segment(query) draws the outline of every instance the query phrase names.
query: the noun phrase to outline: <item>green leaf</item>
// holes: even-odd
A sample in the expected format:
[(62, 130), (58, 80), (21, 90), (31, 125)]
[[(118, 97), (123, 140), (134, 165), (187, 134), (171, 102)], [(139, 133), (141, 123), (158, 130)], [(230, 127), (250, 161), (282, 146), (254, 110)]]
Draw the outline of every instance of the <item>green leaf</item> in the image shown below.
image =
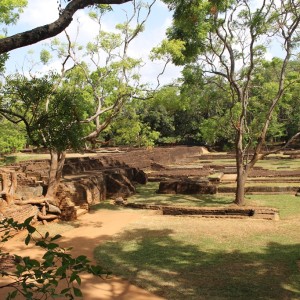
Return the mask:
[(36, 231), (36, 228), (30, 225), (28, 225), (27, 228), (28, 232), (32, 234), (33, 233)]
[(89, 261), (86, 256), (82, 255), (81, 255), (77, 257), (76, 260), (77, 263), (84, 262), (89, 262)]
[(78, 277), (77, 275), (76, 280), (79, 286), (80, 284), (81, 286), (81, 279), (79, 275)]
[(70, 282), (74, 282), (72, 281), (76, 280), (77, 275), (78, 276), (77, 272), (73, 272), (70, 277)]
[(31, 239), (31, 236), (32, 235), (28, 234), (25, 240), (25, 244), (28, 245)]
[(47, 246), (46, 242), (44, 241), (38, 241), (37, 243), (36, 241), (36, 246), (38, 246), (42, 248), (46, 248)]
[(32, 216), (28, 218), (24, 221), (23, 225), (24, 223), (24, 226), (27, 226), (25, 227), (29, 226), (34, 217), (35, 216)]
[(52, 250), (59, 247), (59, 245), (55, 243), (49, 243), (47, 246), (48, 249)]
[(65, 294), (70, 291), (70, 288), (65, 288), (67, 289), (64, 289), (59, 293), (64, 294)]
[(75, 287), (73, 287), (74, 295), (77, 297), (83, 297), (81, 290)]
[(61, 236), (62, 235), (58, 234), (56, 235), (49, 240), (53, 241), (57, 239), (61, 238)]
[(55, 275), (60, 276), (62, 276), (66, 271), (66, 265), (65, 267), (64, 265), (60, 267), (56, 270)]
[(18, 292), (17, 290), (14, 291), (8, 294), (8, 297), (5, 299), (13, 299), (17, 296)]

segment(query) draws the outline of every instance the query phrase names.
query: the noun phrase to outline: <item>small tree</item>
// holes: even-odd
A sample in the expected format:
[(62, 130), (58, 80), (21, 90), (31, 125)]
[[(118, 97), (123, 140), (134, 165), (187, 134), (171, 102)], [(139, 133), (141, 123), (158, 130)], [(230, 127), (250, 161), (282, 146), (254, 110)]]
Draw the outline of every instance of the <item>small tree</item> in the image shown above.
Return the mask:
[(0, 139), (0, 155), (5, 154), (12, 153), (20, 150), (23, 149), (26, 143), (26, 133), (23, 125), (16, 125), (8, 121), (4, 118), (3, 117), (0, 121), (1, 132)]
[(82, 146), (83, 128), (80, 122), (83, 118), (84, 111), (81, 108), (81, 98), (75, 93), (61, 87), (58, 88), (55, 84), (56, 76), (45, 76), (41, 78), (37, 78), (29, 79), (24, 76), (19, 75), (8, 78), (3, 88), (1, 103), (0, 113), (10, 121), (16, 124), (23, 122), (25, 126), (30, 143), (37, 146), (43, 146), (50, 150), (51, 158), (47, 196), (53, 198), (60, 180), (65, 159), (65, 154), (68, 147), (78, 151)]
[(41, 56), (43, 63), (47, 63), (53, 58), (62, 60), (61, 72), (40, 78), (36, 77), (28, 79), (24, 76), (16, 76), (11, 79), (7, 77), (7, 82), (3, 89), (3, 96), (0, 103), (0, 113), (9, 120), (13, 122), (24, 122), (29, 137), (33, 143), (43, 145), (50, 150), (51, 158), (47, 195), (55, 201), (56, 191), (61, 178), (67, 148), (71, 148), (75, 150), (82, 149), (82, 145), (86, 142), (94, 143), (99, 135), (115, 118), (126, 101), (130, 101), (135, 95), (140, 93), (139, 88), (139, 76), (138, 71), (142, 63), (141, 59), (135, 59), (128, 56), (129, 45), (140, 33), (150, 13), (154, 0), (150, 5), (140, 2), (133, 1), (133, 9), (130, 17), (126, 14), (125, 22), (116, 26), (118, 33), (105, 32), (101, 28), (101, 19), (104, 13), (110, 10), (110, 6), (99, 6), (97, 11), (91, 12), (90, 16), (98, 24), (99, 32), (94, 41), (89, 42), (85, 47), (72, 41), (67, 31), (65, 43), (55, 38), (50, 45), (51, 51), (43, 50)]

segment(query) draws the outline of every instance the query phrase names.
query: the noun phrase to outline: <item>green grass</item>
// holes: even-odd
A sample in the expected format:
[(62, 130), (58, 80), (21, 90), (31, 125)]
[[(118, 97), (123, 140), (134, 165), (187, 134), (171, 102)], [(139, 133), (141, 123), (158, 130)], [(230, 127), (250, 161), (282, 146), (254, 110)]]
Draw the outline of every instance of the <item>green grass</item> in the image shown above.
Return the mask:
[[(300, 159), (291, 159), (286, 155), (278, 154), (276, 155), (272, 155), (268, 156), (272, 159), (267, 159), (258, 161), (255, 166), (262, 167), (265, 169), (272, 170), (296, 170), (300, 169)], [(229, 158), (231, 159), (226, 159), (222, 158), (218, 159), (218, 157), (214, 158), (211, 158), (207, 160), (201, 160), (201, 159), (198, 161), (199, 165), (223, 165), (235, 167), (236, 163), (235, 159)], [(216, 157), (219, 154), (225, 154), (223, 153), (215, 153)]]
[(223, 159), (214, 158), (216, 159), (202, 160), (200, 158), (199, 163), (201, 165), (223, 165), (235, 167), (236, 165), (236, 163), (235, 159)]
[(112, 240), (100, 246), (95, 249), (95, 257), (100, 264), (114, 273), (148, 290), (168, 299), (176, 300), (187, 299), (195, 300), (212, 299), (300, 299), (300, 277), (297, 263), (300, 257), (299, 219), (278, 222), (242, 220), (209, 219), (153, 215), (145, 217), (141, 220), (133, 224)]
[(118, 210), (123, 209), (119, 206), (117, 206), (112, 203), (112, 201), (108, 200), (104, 200), (106, 201), (101, 201), (101, 203), (91, 206), (90, 211), (90, 213), (96, 212), (96, 211), (104, 209), (113, 210)]
[[(300, 299), (300, 237), (299, 233), (300, 225), (300, 198), (290, 195), (251, 195), (246, 197), (248, 205), (276, 207), (280, 210), (281, 221), (274, 221), (241, 219), (210, 219), (195, 217), (181, 217), (156, 215), (146, 216), (126, 228), (124, 232), (115, 237), (110, 241), (97, 247), (94, 252), (96, 260), (105, 268), (139, 286), (167, 299), (178, 300), (184, 299), (195, 300), (210, 299), (215, 300), (238, 299), (276, 299)], [(138, 186), (138, 194), (130, 198), (129, 201), (144, 203), (168, 204), (200, 206), (222, 206), (231, 204), (234, 196), (210, 195), (204, 197), (200, 195), (159, 195), (154, 193), (158, 187), (158, 183), (149, 183), (147, 186)]]
[(261, 160), (257, 162), (255, 166), (259, 166), (269, 170), (296, 170), (300, 169), (300, 159), (275, 159), (273, 160)]
[[(246, 196), (246, 200), (248, 205), (265, 206), (277, 208), (278, 208), (280, 212), (280, 218), (283, 219), (299, 218), (300, 220), (300, 197), (295, 196), (293, 195), (283, 194), (281, 195), (250, 195)], [(299, 229), (300, 231), (300, 226)]]
[[(139, 185), (137, 188), (137, 193), (129, 198), (128, 201), (130, 202), (146, 204), (167, 205), (191, 206), (200, 207), (211, 206), (216, 207), (232, 205), (234, 198), (234, 194), (199, 195), (163, 194), (156, 194), (159, 183), (151, 182), (146, 185)], [(253, 206), (264, 206), (278, 208), (280, 212), (280, 218), (283, 219), (300, 217), (300, 198), (290, 194), (279, 194), (275, 195), (262, 194), (258, 195), (246, 195), (246, 205)]]
[(0, 165), (5, 165), (22, 162), (22, 161), (35, 160), (46, 159), (50, 159), (50, 155), (48, 154), (40, 154), (30, 153), (26, 154), (22, 153), (14, 153), (16, 154), (8, 155), (4, 156), (2, 160), (0, 161)]
[[(275, 187), (273, 186), (284, 187), (299, 187), (299, 182), (262, 182), (249, 181), (248, 179), (245, 186), (247, 187), (258, 186)], [(236, 183), (232, 182), (222, 182), (221, 185), (229, 187), (235, 187), (236, 185)]]
[(185, 195), (179, 194), (175, 195), (165, 194), (157, 194), (156, 192), (158, 189), (159, 183), (155, 182), (150, 182), (146, 185), (139, 185), (137, 188), (137, 193), (129, 198), (128, 201), (131, 202), (147, 204), (168, 205), (194, 206), (225, 206), (231, 204), (233, 200), (233, 196), (221, 195)]

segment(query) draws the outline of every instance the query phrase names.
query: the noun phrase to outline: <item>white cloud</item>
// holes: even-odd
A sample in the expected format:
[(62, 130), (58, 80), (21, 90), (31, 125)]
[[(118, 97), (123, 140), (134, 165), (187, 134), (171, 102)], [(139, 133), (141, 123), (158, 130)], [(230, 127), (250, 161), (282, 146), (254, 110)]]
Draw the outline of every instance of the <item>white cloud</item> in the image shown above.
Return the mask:
[(28, 2), (28, 6), (24, 9), (24, 13), (21, 16), (16, 29), (22, 29), (22, 31), (27, 30), (55, 21), (58, 17), (58, 5), (56, 0), (32, 0)]

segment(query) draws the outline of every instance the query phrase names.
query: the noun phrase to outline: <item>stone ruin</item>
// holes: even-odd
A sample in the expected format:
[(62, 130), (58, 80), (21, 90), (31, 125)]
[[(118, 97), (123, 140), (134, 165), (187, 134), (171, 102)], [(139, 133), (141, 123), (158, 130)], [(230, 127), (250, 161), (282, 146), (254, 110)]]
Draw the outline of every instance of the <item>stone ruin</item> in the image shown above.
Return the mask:
[[(234, 192), (234, 187), (228, 186), (234, 179), (235, 170), (232, 166), (212, 165), (209, 159), (217, 156), (207, 153), (207, 149), (200, 147), (176, 146), (178, 147), (162, 147), (147, 149), (120, 148), (116, 149), (102, 149), (96, 156), (71, 158), (67, 158), (63, 171), (63, 176), (57, 194), (59, 200), (60, 216), (61, 220), (71, 220), (76, 218), (79, 213), (87, 211), (91, 206), (99, 203), (103, 200), (110, 198), (117, 200), (121, 199), (119, 204), (123, 205), (126, 198), (135, 192), (135, 183), (145, 184), (147, 180), (160, 182), (158, 193), (177, 194), (209, 194)], [(38, 161), (29, 161), (9, 166), (0, 170), (0, 215), (5, 216), (11, 216), (21, 221), (30, 215), (37, 214), (37, 206), (29, 205), (19, 207), (11, 203), (10, 194), (14, 194), (19, 201), (25, 201), (33, 197), (40, 197), (46, 194), (49, 165), (49, 160), (40, 160)], [(251, 175), (251, 180), (255, 180), (261, 176), (270, 176), (270, 171), (256, 168)], [(295, 171), (279, 171), (285, 176), (295, 176)], [(273, 171), (270, 180), (275, 181), (279, 173)], [(279, 192), (276, 187), (272, 187), (272, 192)], [(257, 192), (257, 186), (254, 191), (248, 189), (247, 192)], [(199, 164), (199, 159), (206, 162)], [(253, 214), (246, 211), (245, 214)]]
[[(134, 167), (130, 167), (124, 163), (109, 157), (103, 156), (101, 157), (93, 157), (71, 158), (67, 159), (63, 171), (63, 176), (56, 196), (58, 200), (60, 209), (59, 213), (62, 220), (69, 220), (76, 219), (79, 209), (88, 210), (90, 206), (97, 204), (108, 198), (121, 197), (127, 197), (134, 193), (136, 183), (145, 184), (148, 178), (144, 172)], [(6, 167), (0, 169), (0, 217), (11, 217), (20, 222), (24, 221), (27, 217), (36, 215), (38, 210), (37, 206), (33, 205), (24, 205), (20, 206), (15, 204), (21, 204), (29, 199), (42, 197), (46, 193), (49, 168), (50, 164), (50, 160), (39, 160), (37, 161), (28, 161)], [(16, 201), (11, 201), (13, 197)]]

